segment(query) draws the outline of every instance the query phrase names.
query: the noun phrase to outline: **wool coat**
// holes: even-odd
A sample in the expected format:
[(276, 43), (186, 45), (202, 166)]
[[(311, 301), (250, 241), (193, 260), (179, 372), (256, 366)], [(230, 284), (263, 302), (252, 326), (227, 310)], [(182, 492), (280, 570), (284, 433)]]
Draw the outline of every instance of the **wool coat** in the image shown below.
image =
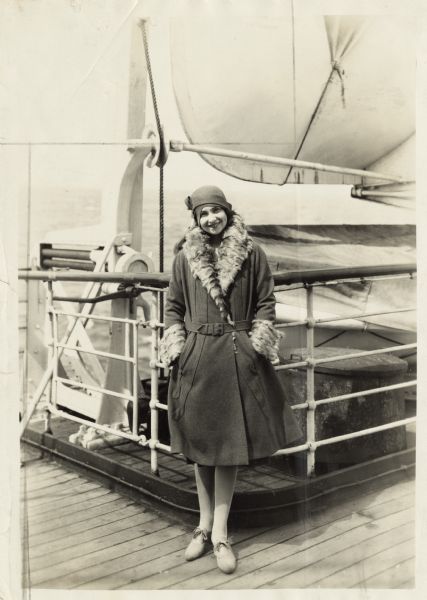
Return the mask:
[(165, 307), (165, 333), (161, 346), (161, 361), (171, 366), (168, 396), (168, 413), (172, 453), (183, 453), (187, 458), (201, 465), (245, 465), (256, 459), (263, 458), (300, 439), (301, 433), (292, 411), (286, 401), (284, 392), (271, 361), (277, 359), (278, 342), (279, 336), (273, 326), (275, 315), (274, 283), (264, 251), (250, 239), (240, 215), (234, 214), (224, 233), (220, 246), (215, 249), (209, 244), (209, 236), (194, 223), (186, 235), (186, 241), (174, 260), (171, 279)]

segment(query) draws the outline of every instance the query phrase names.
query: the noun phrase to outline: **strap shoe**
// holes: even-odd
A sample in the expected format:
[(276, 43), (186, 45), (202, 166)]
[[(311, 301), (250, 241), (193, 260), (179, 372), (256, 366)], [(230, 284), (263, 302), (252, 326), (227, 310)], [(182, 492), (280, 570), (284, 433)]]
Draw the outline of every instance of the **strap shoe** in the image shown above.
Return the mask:
[(195, 560), (201, 556), (207, 551), (210, 540), (210, 534), (207, 530), (201, 529), (198, 527), (193, 531), (193, 536), (185, 551), (184, 556), (187, 561)]
[(227, 574), (233, 573), (236, 568), (237, 562), (236, 558), (230, 545), (228, 541), (221, 541), (214, 545), (214, 554), (216, 557), (218, 568), (223, 572)]

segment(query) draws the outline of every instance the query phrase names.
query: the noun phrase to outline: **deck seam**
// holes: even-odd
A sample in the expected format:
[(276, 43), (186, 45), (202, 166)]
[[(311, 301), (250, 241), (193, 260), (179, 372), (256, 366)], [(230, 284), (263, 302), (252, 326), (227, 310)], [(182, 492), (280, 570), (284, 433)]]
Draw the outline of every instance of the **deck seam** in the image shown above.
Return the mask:
[[(370, 579), (374, 579), (380, 575), (390, 570), (398, 565), (409, 562), (413, 561), (415, 557), (409, 557), (399, 562), (393, 567), (384, 569), (384, 570), (379, 572), (363, 581), (364, 584), (363, 587), (365, 589), (376, 589), (374, 588), (369, 588), (369, 585), (365, 585), (369, 582)], [(408, 583), (414, 584), (415, 580), (415, 576), (410, 578), (409, 578), (404, 581), (400, 582), (398, 587)], [(352, 589), (356, 587), (360, 587), (360, 581), (348, 589)], [(411, 587), (415, 587), (412, 584)], [(397, 587), (392, 589), (398, 589)]]
[[(346, 535), (357, 530), (365, 527), (370, 524), (368, 523), (361, 524), (327, 538), (319, 542), (309, 545), (298, 551), (276, 560), (269, 563), (267, 566), (294, 558), (299, 554), (307, 553), (319, 546), (326, 543), (331, 543), (334, 539), (343, 535)], [(263, 583), (259, 588), (267, 588), (275, 582), (285, 577), (282, 574), (281, 576), (270, 579)], [(304, 569), (306, 566), (304, 563), (304, 566), (299, 568), (293, 569), (286, 573), (286, 577)], [(243, 579), (251, 574), (249, 571), (242, 576), (237, 576), (232, 579), (234, 580)], [(373, 538), (377, 535), (376, 533), (365, 539)], [(265, 569), (265, 565), (257, 568), (257, 570)], [(221, 585), (211, 589), (221, 589), (223, 584)], [(348, 548), (352, 546), (352, 542), (350, 545), (344, 548)], [(383, 518), (387, 518), (391, 515), (388, 515)]]
[[(409, 536), (408, 538), (402, 540), (395, 546), (390, 546), (386, 548), (373, 553), (356, 562), (351, 565), (352, 567), (362, 563), (368, 558), (370, 559), (382, 554), (393, 547), (399, 547), (404, 545), (413, 539), (413, 536)], [(375, 577), (380, 574), (395, 567), (393, 565), (377, 572), (365, 580), (358, 580), (352, 587), (359, 585), (361, 581), (369, 581), (370, 578)], [(311, 583), (318, 583), (341, 572), (349, 568), (347, 567), (342, 568), (344, 569), (340, 569), (331, 573), (327, 577), (323, 577)], [(397, 559), (397, 563), (394, 564), (399, 564), (414, 557), (413, 555), (403, 559)], [(394, 528), (388, 531), (393, 531)], [(396, 527), (403, 527), (401, 525)]]
[[(64, 551), (68, 552), (83, 544), (90, 544), (94, 542), (98, 543), (100, 539), (101, 540), (112, 535), (111, 532), (109, 532), (98, 536), (92, 539), (81, 542), (73, 543), (70, 545), (65, 547)], [(58, 558), (60, 559), (59, 562), (51, 563), (51, 567), (68, 562), (69, 558), (61, 559), (60, 553), (58, 556), (58, 551), (54, 551)], [(114, 533), (119, 533), (123, 534), (130, 530), (135, 529), (135, 525), (129, 525), (131, 526), (122, 529)], [(51, 551), (47, 553), (34, 556), (32, 557), (41, 559), (47, 557), (54, 552)], [(146, 526), (157, 519), (154, 517), (146, 521), (144, 521), (140, 524)], [(163, 525), (154, 531), (158, 531), (165, 528), (166, 528), (170, 525), (161, 523)], [(92, 554), (98, 550), (86, 552), (85, 556)]]
[[(86, 515), (83, 515), (82, 518), (77, 521), (73, 521), (71, 524), (67, 524), (63, 526), (60, 525), (51, 529), (39, 531), (31, 533), (31, 527), (30, 530), (30, 537), (34, 540), (47, 534), (54, 534), (54, 532), (64, 531), (65, 530), (72, 525), (83, 524), (86, 520)], [(132, 503), (122, 505), (115, 508), (110, 507), (110, 509), (105, 512), (89, 517), (94, 520), (99, 517), (103, 517), (107, 518), (108, 515), (118, 514), (119, 512), (132, 507), (138, 510), (138, 506)], [(90, 531), (101, 525), (93, 525), (91, 522), (84, 531)], [(115, 522), (128, 517), (120, 517), (104, 523), (102, 525)], [(36, 547), (47, 542), (37, 542), (31, 545)], [(66, 532), (65, 535), (74, 535), (74, 532)], [(55, 536), (49, 542), (55, 541)], [(144, 514), (139, 511), (135, 514)], [(120, 502), (120, 500), (116, 500), (112, 502)]]
[[(364, 543), (373, 539), (375, 539), (382, 535), (388, 534), (390, 532), (403, 527), (406, 527), (408, 524), (413, 523), (413, 520), (408, 523), (401, 524), (391, 528), (379, 534), (375, 533), (371, 536), (366, 537), (361, 543)], [(267, 587), (275, 582), (286, 578), (290, 575), (294, 575), (294, 574), (304, 570), (307, 567), (304, 565), (303, 567), (295, 569), (286, 573), (286, 576), (280, 576), (265, 583), (261, 586), (262, 588)], [(328, 559), (332, 558), (341, 552), (343, 552), (352, 547), (352, 544), (335, 553), (327, 555)], [(371, 558), (377, 554), (379, 554), (384, 551), (384, 549), (372, 554), (367, 557)], [(317, 580), (310, 583), (310, 586), (315, 583), (321, 580)], [(330, 542), (335, 538), (331, 538), (326, 541)], [(353, 564), (358, 564), (359, 562), (363, 562), (363, 558), (362, 560)], [(400, 544), (402, 542), (399, 542), (399, 546)], [(304, 552), (305, 550), (301, 551)], [(340, 537), (339, 536), (334, 537)]]
[[(66, 516), (78, 513), (84, 510), (92, 508), (92, 506), (81, 506), (77, 500), (75, 503), (58, 508), (52, 508), (45, 511), (55, 513), (55, 519), (59, 518), (62, 516), (66, 517)], [(117, 498), (111, 497), (108, 497), (114, 494), (105, 488), (104, 494), (100, 493), (99, 496), (95, 496), (93, 499), (83, 500), (83, 503), (93, 502), (99, 498), (100, 500), (105, 499), (95, 506), (100, 506), (114, 501), (120, 499), (120, 495), (116, 494)], [(34, 513), (31, 518), (33, 524), (37, 524), (45, 521), (46, 517), (43, 513)], [(72, 510), (67, 510), (65, 515), (61, 514), (61, 508), (66, 509), (68, 508)]]
[[(76, 567), (75, 571), (69, 571), (69, 562), (71, 561), (67, 559), (62, 562), (56, 564), (55, 566), (66, 565), (67, 567), (67, 575), (74, 573), (79, 571), (81, 567)], [(134, 540), (138, 539), (138, 535), (137, 537), (130, 540), (125, 540), (116, 544), (113, 544), (113, 546), (107, 546), (101, 550), (109, 550), (116, 547)], [(166, 526), (154, 531), (146, 535), (150, 535), (169, 528), (167, 524)], [(54, 579), (58, 579), (57, 575), (55, 578), (45, 579), (40, 580), (38, 583), (46, 583)], [(143, 547), (143, 550), (146, 550), (154, 546), (158, 545), (158, 542)], [(36, 569), (32, 572), (35, 574), (46, 569), (45, 567), (38, 569)], [(100, 550), (96, 550), (84, 555), (89, 556), (96, 553)], [(75, 557), (71, 560), (79, 560), (81, 557)], [(185, 534), (181, 533), (171, 539)], [(96, 565), (103, 564), (96, 561)], [(168, 540), (165, 540), (165, 544)]]

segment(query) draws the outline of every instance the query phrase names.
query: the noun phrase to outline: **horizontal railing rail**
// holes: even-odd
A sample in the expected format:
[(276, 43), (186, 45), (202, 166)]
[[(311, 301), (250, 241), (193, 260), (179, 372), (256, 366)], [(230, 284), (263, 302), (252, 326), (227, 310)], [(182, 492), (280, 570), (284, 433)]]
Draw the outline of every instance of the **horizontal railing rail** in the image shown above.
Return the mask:
[[(319, 282), (330, 282), (339, 279), (364, 278), (400, 275), (416, 275), (416, 263), (401, 264), (337, 268), (329, 268), (295, 271), (273, 271), (275, 286), (284, 285), (290, 285), (296, 283), (311, 284)], [(90, 273), (74, 271), (70, 272), (62, 270), (54, 271), (41, 271), (33, 270), (18, 273), (18, 278), (25, 280), (58, 281), (86, 281), (137, 284), (139, 283), (145, 287), (149, 286), (163, 288), (169, 285), (170, 273), (151, 272), (131, 273)]]

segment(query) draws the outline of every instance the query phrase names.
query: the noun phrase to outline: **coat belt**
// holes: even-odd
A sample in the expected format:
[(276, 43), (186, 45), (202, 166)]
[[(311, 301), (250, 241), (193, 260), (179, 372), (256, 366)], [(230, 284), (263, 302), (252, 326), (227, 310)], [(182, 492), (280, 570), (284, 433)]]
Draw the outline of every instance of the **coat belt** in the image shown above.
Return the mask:
[(186, 323), (185, 326), (187, 331), (199, 333), (204, 335), (221, 336), (226, 333), (229, 333), (235, 331), (247, 331), (251, 329), (252, 325), (252, 321), (248, 320), (236, 321), (233, 325), (224, 322), (214, 323), (200, 323), (196, 322)]

